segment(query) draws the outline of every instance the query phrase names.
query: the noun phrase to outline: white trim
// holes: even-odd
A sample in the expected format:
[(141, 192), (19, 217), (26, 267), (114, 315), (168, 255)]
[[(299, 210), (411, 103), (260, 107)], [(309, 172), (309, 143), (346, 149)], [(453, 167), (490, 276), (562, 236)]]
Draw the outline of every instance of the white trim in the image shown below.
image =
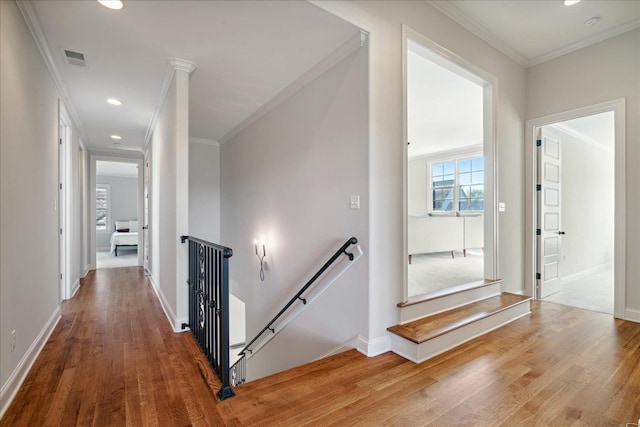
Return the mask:
[(79, 132), (80, 140), (88, 141), (89, 139), (80, 119), (77, 109), (55, 64), (54, 58), (52, 54), (32, 3), (30, 0), (17, 0), (16, 3), (24, 18), (27, 25), (38, 48), (59, 92), (62, 98), (64, 104), (73, 124)]
[(309, 70), (304, 73), (288, 86), (260, 107), (221, 138), (219, 140), (220, 145), (224, 145), (237, 135), (277, 106), (292, 96), (304, 87), (337, 64), (349, 55), (362, 47), (366, 41), (368, 34), (365, 30), (361, 30), (357, 34), (335, 50)]
[(372, 339), (369, 339), (360, 335), (359, 335), (357, 339), (357, 350), (361, 353), (369, 357), (374, 357), (387, 352), (391, 350), (391, 345), (390, 340), (388, 335)]
[(500, 38), (495, 35), (485, 27), (474, 20), (454, 5), (448, 1), (442, 1), (426, 0), (429, 4), (473, 34), (493, 47), (523, 67), (528, 67), (530, 62), (526, 57)]
[(574, 281), (579, 280), (588, 276), (596, 274), (604, 271), (608, 268), (612, 268), (610, 264), (603, 264), (598, 266), (597, 266), (586, 269), (570, 275), (562, 277), (561, 276), (559, 280), (560, 286), (563, 286)]
[(161, 288), (157, 286), (152, 274), (149, 271), (148, 278), (157, 297), (165, 315), (173, 331), (177, 333), (188, 331), (190, 329), (182, 329), (181, 327), (182, 323), (188, 323), (188, 319), (182, 318), (176, 318), (175, 314), (167, 300)]
[(19, 389), (50, 336), (61, 317), (61, 311), (58, 305), (40, 332), (30, 346), (16, 367), (0, 390), (0, 417), (2, 417), (15, 397)]
[(523, 67), (528, 68), (556, 58), (635, 29), (640, 27), (640, 19), (622, 24), (587, 38), (533, 58), (528, 58), (515, 49), (510, 44), (494, 34), (488, 29), (469, 16), (449, 1), (444, 1), (426, 0), (430, 5), (502, 53)]
[(313, 361), (317, 361), (352, 349), (357, 349), (359, 337), (361, 337), (357, 335), (348, 340), (336, 346)]
[(435, 152), (433, 153), (419, 155), (409, 158), (410, 161), (417, 160), (423, 160), (421, 159), (434, 160), (446, 159), (448, 158), (455, 157), (472, 156), (476, 154), (481, 155), (483, 154), (483, 149), (482, 144), (475, 144), (477, 145), (472, 145), (449, 150)]
[(169, 63), (166, 68), (160, 92), (160, 95), (155, 105), (151, 119), (147, 128), (140, 152), (144, 153), (148, 146), (159, 117), (162, 107), (163, 106), (172, 81), (175, 73), (175, 68)]
[(71, 288), (71, 290), (70, 299), (74, 297), (76, 295), (80, 288), (80, 280), (78, 277), (74, 283)]
[(615, 117), (615, 210), (614, 219), (615, 223), (614, 264), (615, 289), (614, 294), (614, 317), (625, 319), (629, 309), (625, 309), (626, 301), (626, 169), (626, 98), (619, 99), (579, 108), (534, 119), (527, 120), (525, 124), (525, 247), (524, 290), (526, 295), (533, 296), (535, 292), (535, 240), (536, 198), (535, 190), (536, 178), (536, 160), (535, 133), (537, 128), (563, 121), (587, 116), (600, 113), (614, 111)]
[(220, 145), (219, 141), (209, 139), (193, 137), (189, 137), (189, 142), (199, 144), (212, 146), (219, 147)]
[(625, 314), (624, 319), (629, 321), (636, 322), (640, 323), (640, 310), (628, 308), (625, 309)]
[(539, 56), (528, 61), (524, 68), (528, 68), (570, 53), (575, 51), (600, 42), (638, 28), (640, 28), (640, 19), (636, 19), (636, 20), (614, 27), (608, 30), (579, 41), (558, 49), (553, 50), (545, 54)]
[(86, 264), (84, 268), (83, 276), (82, 276), (83, 278), (86, 277), (89, 272), (90, 270), (91, 272), (91, 264)]
[(197, 67), (194, 63), (190, 61), (177, 58), (169, 58), (169, 62), (173, 68), (177, 71), (181, 71), (185, 72), (189, 74), (194, 71)]

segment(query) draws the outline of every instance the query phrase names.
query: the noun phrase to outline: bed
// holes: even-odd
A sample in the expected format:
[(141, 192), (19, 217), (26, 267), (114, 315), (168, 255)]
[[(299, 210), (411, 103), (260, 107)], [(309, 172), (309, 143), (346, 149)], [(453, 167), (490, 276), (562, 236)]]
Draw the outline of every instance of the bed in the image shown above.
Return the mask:
[(110, 240), (111, 246), (111, 253), (118, 257), (118, 248), (124, 246), (131, 247), (133, 246), (138, 247), (138, 223), (135, 219), (130, 221), (115, 221), (115, 230), (112, 235)]

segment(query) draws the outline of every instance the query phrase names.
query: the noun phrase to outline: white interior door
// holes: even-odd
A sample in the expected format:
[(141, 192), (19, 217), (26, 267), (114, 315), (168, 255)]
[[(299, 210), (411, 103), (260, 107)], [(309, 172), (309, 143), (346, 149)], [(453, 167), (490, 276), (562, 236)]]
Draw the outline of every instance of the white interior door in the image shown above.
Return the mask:
[(538, 162), (537, 185), (537, 228), (536, 232), (537, 240), (537, 298), (543, 298), (560, 290), (561, 248), (562, 237), (564, 233), (561, 227), (561, 135), (548, 127), (541, 127), (539, 131), (537, 142)]
[(149, 232), (148, 228), (149, 220), (149, 174), (150, 172), (148, 155), (144, 162), (144, 186), (143, 190), (144, 194), (143, 207), (144, 211), (143, 216), (143, 263), (145, 271), (150, 271), (149, 252)]

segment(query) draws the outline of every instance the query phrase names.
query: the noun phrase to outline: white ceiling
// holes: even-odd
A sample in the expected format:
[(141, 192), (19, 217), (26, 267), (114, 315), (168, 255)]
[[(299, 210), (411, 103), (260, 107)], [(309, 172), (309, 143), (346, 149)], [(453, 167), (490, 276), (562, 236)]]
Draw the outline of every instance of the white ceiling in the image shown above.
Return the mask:
[[(190, 119), (190, 137), (219, 141), (240, 123), (339, 47), (359, 33), (359, 29), (305, 1), (167, 1), (125, 0), (125, 7), (119, 11), (108, 10), (92, 0), (81, 1), (59, 0), (36, 1), (24, 0), (21, 6), (59, 85), (84, 140), (89, 147), (140, 150), (161, 100), (170, 57), (192, 61), (197, 67), (191, 76)], [(563, 6), (561, 0), (528, 1), (454, 0), (429, 2), (525, 66), (612, 35), (640, 26), (640, 0), (608, 1), (586, 0), (570, 8)], [(85, 53), (87, 68), (78, 68), (64, 62), (61, 48)], [(600, 22), (591, 28), (582, 22), (593, 15), (601, 16)], [(117, 97), (123, 101), (121, 108), (106, 104), (107, 97)], [(110, 137), (113, 133), (122, 136), (121, 145), (115, 146)]]
[[(359, 29), (304, 1), (124, 1), (125, 7), (118, 11), (110, 10), (93, 1), (71, 1), (49, 0), (27, 2), (27, 9), (33, 9), (60, 79), (74, 107), (71, 114), (80, 120), (88, 146), (128, 149), (140, 149), (161, 96), (169, 58), (178, 58), (193, 62), (197, 68), (190, 76), (190, 137), (218, 140), (243, 120), (344, 43), (359, 33)], [(62, 49), (69, 49), (85, 54), (88, 67), (80, 69), (63, 61)], [(106, 103), (108, 97), (118, 97), (124, 104), (117, 108)], [(122, 136), (121, 145), (115, 147), (110, 137), (113, 133)]]
[(135, 163), (120, 162), (108, 161), (96, 161), (96, 175), (103, 176), (138, 177), (138, 165)]
[(420, 49), (412, 49), (413, 42), (409, 42), (409, 49), (407, 59), (407, 97), (409, 157), (415, 157), (473, 146), (483, 146), (483, 90), (481, 86), (438, 65), (416, 52)]
[[(534, 65), (619, 34), (640, 27), (640, 0), (584, 0), (572, 6), (565, 6), (561, 0), (430, 0), (429, 3), (525, 67)], [(599, 21), (590, 27), (584, 21), (597, 16)]]

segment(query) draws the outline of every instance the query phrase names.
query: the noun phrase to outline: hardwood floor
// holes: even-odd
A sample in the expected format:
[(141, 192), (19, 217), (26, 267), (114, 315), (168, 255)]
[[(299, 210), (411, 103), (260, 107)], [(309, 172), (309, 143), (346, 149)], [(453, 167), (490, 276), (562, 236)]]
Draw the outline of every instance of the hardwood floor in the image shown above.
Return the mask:
[(373, 359), (351, 351), (237, 387), (235, 397), (220, 403), (217, 398), (218, 383), (189, 333), (173, 334), (150, 285), (138, 267), (96, 271), (88, 276), (75, 299), (63, 303), (63, 317), (1, 422), (1, 426), (82, 425), (109, 426), (206, 426), (299, 425), (498, 426), (559, 426), (566, 425), (623, 426), (640, 418), (640, 324), (615, 320), (609, 316), (549, 303), (534, 303), (532, 314), (418, 366), (389, 352)]

